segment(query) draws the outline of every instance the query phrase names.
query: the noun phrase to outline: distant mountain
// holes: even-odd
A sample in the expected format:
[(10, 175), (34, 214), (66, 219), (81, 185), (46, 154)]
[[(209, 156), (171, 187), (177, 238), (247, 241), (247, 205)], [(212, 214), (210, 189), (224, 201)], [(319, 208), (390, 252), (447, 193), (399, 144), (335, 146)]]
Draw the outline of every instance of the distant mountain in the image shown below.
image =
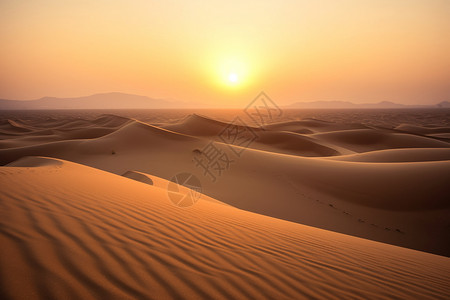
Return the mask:
[[(369, 108), (406, 108), (412, 105), (408, 105), (398, 104), (393, 102), (387, 101), (383, 101), (381, 102), (375, 103), (371, 103), (361, 104), (357, 105), (357, 106)], [(418, 105), (414, 106), (417, 107), (417, 106)]]
[(440, 108), (450, 108), (450, 102), (448, 101), (445, 101), (441, 102), (438, 104), (436, 105)]
[(0, 100), (0, 110), (33, 110), (56, 109), (144, 109), (167, 108), (182, 108), (193, 107), (185, 103), (171, 100), (157, 99), (141, 96), (115, 92), (109, 93), (96, 94), (89, 96), (70, 98), (66, 98), (46, 97), (35, 100)]
[[(34, 100), (4, 100), (0, 99), (0, 110), (41, 110), (64, 109), (157, 109), (180, 108), (211, 108), (213, 107), (197, 103), (186, 103), (179, 101), (173, 100), (152, 98), (144, 96), (115, 92), (110, 93), (103, 93), (80, 97), (68, 98), (46, 97)], [(356, 104), (348, 101), (314, 101), (312, 102), (296, 102), (283, 107), (287, 109), (364, 109), (362, 108), (371, 109), (406, 108), (450, 108), (450, 102), (446, 100), (435, 105), (404, 105), (386, 101), (375, 103)]]
[(354, 108), (356, 105), (353, 103), (346, 101), (316, 101), (312, 102), (297, 102), (287, 106), (289, 108)]
[(435, 105), (406, 105), (394, 103), (395, 102), (384, 101), (376, 103), (372, 103), (356, 104), (351, 102), (345, 101), (314, 101), (312, 102), (296, 102), (292, 104), (285, 106), (285, 108), (315, 109), (358, 109), (362, 108), (369, 109), (378, 109), (401, 108), (450, 108), (450, 102), (446, 101), (440, 103)]

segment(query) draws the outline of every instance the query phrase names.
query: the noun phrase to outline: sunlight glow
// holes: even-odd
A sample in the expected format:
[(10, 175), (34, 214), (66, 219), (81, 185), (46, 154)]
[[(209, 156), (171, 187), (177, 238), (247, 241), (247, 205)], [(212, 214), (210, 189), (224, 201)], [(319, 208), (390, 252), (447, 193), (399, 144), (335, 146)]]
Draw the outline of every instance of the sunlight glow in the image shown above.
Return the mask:
[(227, 88), (237, 89), (237, 88), (241, 89), (248, 85), (250, 80), (249, 75), (249, 68), (248, 63), (244, 57), (231, 56), (227, 58), (216, 58), (215, 67), (218, 77), (216, 77), (217, 82), (219, 86)]
[(230, 73), (228, 79), (229, 81), (233, 83), (237, 83), (239, 78), (238, 79), (238, 75), (235, 73)]

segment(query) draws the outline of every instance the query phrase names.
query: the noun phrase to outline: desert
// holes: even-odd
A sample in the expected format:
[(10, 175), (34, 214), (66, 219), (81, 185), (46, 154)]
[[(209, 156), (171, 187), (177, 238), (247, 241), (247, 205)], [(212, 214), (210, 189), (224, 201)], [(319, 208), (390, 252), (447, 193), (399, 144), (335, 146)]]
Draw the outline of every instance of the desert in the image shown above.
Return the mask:
[[(221, 141), (218, 136), (233, 123), (225, 120), (237, 111), (215, 111), (216, 119), (197, 113), (171, 111), (166, 114), (153, 111), (116, 111), (112, 115), (95, 111), (35, 111), (32, 116), (20, 111), (2, 112), (0, 161), (2, 205), (1, 238), (2, 294), (7, 298), (149, 298), (160, 299), (183, 298), (227, 299), (260, 298), (283, 299), (348, 297), (375, 298), (446, 298), (449, 294), (450, 261), (448, 244), (449, 212), (450, 147), (446, 139), (433, 136), (437, 132), (450, 132), (447, 113), (436, 111), (415, 111), (416, 125), (369, 125), (376, 112), (359, 112), (363, 117), (352, 122), (319, 120), (325, 114), (338, 116), (350, 112), (318, 110), (314, 117), (301, 117), (306, 112), (288, 111), (284, 119), (261, 127), (239, 124), (252, 128), (257, 138), (245, 148)], [(236, 160), (220, 173), (208, 174), (194, 162), (200, 156), (211, 141), (221, 151)], [(174, 175), (185, 171), (199, 179), (201, 188), (192, 204), (185, 207), (174, 205), (169, 194), (192, 197), (192, 190), (179, 181), (177, 191), (168, 187)], [(418, 116), (435, 113), (434, 125), (420, 123)], [(171, 118), (171, 114), (181, 114), (179, 119)]]

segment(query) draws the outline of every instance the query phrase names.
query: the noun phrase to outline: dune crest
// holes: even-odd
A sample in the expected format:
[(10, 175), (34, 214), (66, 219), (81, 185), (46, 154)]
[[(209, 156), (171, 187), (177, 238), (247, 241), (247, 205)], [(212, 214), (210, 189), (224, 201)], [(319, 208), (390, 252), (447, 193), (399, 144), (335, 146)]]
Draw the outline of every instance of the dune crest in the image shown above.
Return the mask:
[(8, 167), (31, 167), (36, 168), (34, 167), (53, 166), (60, 166), (64, 165), (62, 160), (46, 157), (45, 157), (26, 156), (19, 159), (6, 165)]

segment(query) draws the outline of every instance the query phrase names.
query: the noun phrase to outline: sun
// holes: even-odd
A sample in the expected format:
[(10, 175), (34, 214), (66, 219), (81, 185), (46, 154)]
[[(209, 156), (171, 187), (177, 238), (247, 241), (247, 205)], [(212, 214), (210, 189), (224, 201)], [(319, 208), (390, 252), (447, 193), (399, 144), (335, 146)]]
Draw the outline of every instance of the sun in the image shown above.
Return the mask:
[(238, 83), (239, 79), (238, 75), (235, 73), (230, 73), (228, 76), (228, 81), (231, 83)]
[(214, 71), (216, 75), (211, 77), (215, 85), (222, 89), (225, 89), (229, 91), (236, 91), (244, 89), (249, 85), (250, 76), (249, 60), (245, 57), (232, 56), (228, 56), (228, 58), (220, 57), (214, 57), (214, 62), (210, 65)]

